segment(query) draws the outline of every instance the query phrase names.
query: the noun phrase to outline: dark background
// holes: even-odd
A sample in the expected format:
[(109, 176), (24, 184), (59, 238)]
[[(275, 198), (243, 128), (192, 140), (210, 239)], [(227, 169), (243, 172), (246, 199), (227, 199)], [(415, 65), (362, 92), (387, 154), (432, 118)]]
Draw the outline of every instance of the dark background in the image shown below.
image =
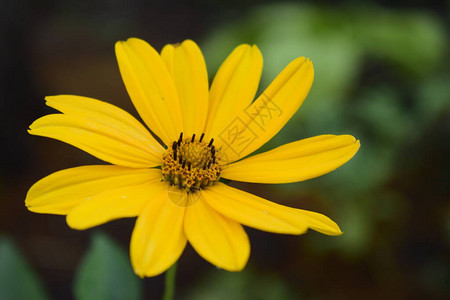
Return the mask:
[[(187, 38), (195, 40), (203, 50), (211, 79), (228, 53), (240, 43), (256, 43), (263, 53), (265, 65), (260, 89), (264, 88), (289, 61), (299, 56), (312, 57), (316, 72), (313, 88), (303, 107), (266, 148), (318, 134), (352, 134), (361, 140), (361, 149), (353, 160), (331, 174), (305, 182), (283, 185), (232, 184), (277, 202), (326, 214), (339, 224), (345, 235), (330, 237), (311, 232), (299, 237), (276, 235), (248, 229), (252, 247), (252, 253), (247, 267), (242, 273), (228, 273), (217, 269), (203, 260), (189, 246), (180, 260), (177, 277), (177, 297), (183, 299), (386, 299), (442, 299), (450, 296), (450, 267), (449, 137), (450, 121), (448, 57), (448, 1), (339, 1), (320, 1), (276, 2), (247, 0), (239, 1), (14, 1), (2, 0), (0, 12), (1, 159), (0, 180), (0, 241), (13, 243), (50, 299), (71, 299), (74, 295), (73, 284), (77, 268), (88, 249), (93, 234), (100, 229), (127, 251), (134, 219), (117, 220), (91, 230), (75, 231), (67, 227), (63, 216), (40, 215), (28, 212), (24, 205), (25, 193), (33, 183), (52, 172), (66, 168), (100, 162), (75, 148), (58, 141), (28, 135), (26, 129), (35, 119), (53, 111), (44, 105), (45, 95), (72, 94), (92, 97), (115, 104), (137, 116), (121, 80), (114, 53), (114, 42), (132, 37), (144, 38), (159, 51), (164, 44), (179, 42)], [(163, 287), (163, 276), (142, 280), (144, 299), (160, 299)], [(7, 259), (0, 250), (0, 269)]]

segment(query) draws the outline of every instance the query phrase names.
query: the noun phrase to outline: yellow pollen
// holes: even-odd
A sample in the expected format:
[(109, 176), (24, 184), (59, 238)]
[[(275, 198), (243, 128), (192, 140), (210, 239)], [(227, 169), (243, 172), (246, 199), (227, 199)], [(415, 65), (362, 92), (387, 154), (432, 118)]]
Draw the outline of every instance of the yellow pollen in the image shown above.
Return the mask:
[(170, 184), (178, 186), (184, 189), (188, 192), (194, 192), (202, 188), (210, 185), (219, 180), (221, 171), (220, 160), (218, 151), (213, 144), (214, 140), (212, 139), (208, 142), (203, 142), (204, 134), (196, 141), (195, 134), (190, 138), (183, 139), (183, 133), (181, 133), (178, 141), (174, 141), (164, 154), (163, 159), (162, 171), (164, 180), (170, 182)]

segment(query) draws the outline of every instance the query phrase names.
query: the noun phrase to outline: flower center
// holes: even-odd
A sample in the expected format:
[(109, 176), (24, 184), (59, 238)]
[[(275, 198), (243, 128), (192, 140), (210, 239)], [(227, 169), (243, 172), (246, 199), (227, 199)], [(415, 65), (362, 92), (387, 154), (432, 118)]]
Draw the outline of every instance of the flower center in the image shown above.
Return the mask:
[(213, 144), (214, 139), (210, 139), (209, 143), (203, 142), (204, 134), (196, 141), (195, 134), (190, 138), (183, 139), (183, 133), (181, 133), (178, 141), (174, 141), (164, 154), (163, 159), (162, 171), (164, 180), (170, 182), (171, 185), (175, 185), (189, 192), (194, 192), (204, 187), (209, 186), (220, 179), (221, 167), (219, 161), (217, 150)]

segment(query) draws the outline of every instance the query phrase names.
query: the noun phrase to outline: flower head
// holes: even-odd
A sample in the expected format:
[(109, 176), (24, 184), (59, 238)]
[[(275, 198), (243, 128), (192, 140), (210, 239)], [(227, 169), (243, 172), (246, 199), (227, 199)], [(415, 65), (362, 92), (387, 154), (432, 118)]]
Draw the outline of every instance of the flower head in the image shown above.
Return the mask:
[(216, 266), (231, 271), (239, 271), (246, 265), (250, 251), (250, 244), (242, 225), (266, 231), (287, 234), (303, 234), (310, 228), (328, 235), (341, 235), (339, 227), (326, 216), (313, 212), (282, 206), (224, 184), (221, 179), (261, 183), (288, 183), (314, 178), (334, 170), (352, 158), (359, 148), (359, 141), (348, 135), (323, 135), (293, 142), (263, 153), (247, 157), (273, 137), (299, 108), (309, 91), (313, 81), (313, 64), (306, 58), (295, 59), (284, 69), (258, 98), (254, 101), (262, 69), (262, 55), (256, 46), (242, 45), (236, 48), (223, 63), (209, 88), (206, 66), (201, 51), (193, 41), (187, 40), (179, 45), (166, 45), (159, 55), (147, 42), (132, 38), (116, 44), (116, 53), (121, 74), (129, 95), (141, 117), (152, 133), (128, 113), (117, 107), (101, 101), (80, 96), (64, 95), (46, 97), (47, 105), (61, 112), (45, 116), (35, 121), (30, 127), (29, 133), (61, 140), (79, 148), (110, 164), (77, 167), (60, 171), (43, 178), (32, 186), (27, 194), (26, 205), (32, 212), (67, 215), (67, 224), (73, 229), (86, 229), (118, 218), (138, 216), (131, 240), (130, 252), (133, 268), (138, 276), (155, 276), (165, 271), (179, 258), (188, 241), (201, 256)]

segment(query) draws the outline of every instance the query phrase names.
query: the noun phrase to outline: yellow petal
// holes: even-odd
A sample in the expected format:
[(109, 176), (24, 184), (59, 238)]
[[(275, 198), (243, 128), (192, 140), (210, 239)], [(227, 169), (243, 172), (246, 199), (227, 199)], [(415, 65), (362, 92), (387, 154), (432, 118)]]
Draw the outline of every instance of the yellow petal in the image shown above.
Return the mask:
[(309, 228), (321, 233), (328, 235), (334, 236), (341, 235), (342, 232), (336, 223), (326, 216), (322, 214), (310, 211), (305, 210), (295, 209), (297, 213), (301, 214), (308, 224)]
[(239, 271), (243, 269), (248, 259), (250, 251), (250, 246), (248, 237), (241, 225), (223, 216), (215, 211), (205, 203), (202, 198), (193, 205), (187, 207), (186, 211), (184, 229), (188, 240), (196, 251), (205, 259), (217, 267), (230, 271)]
[(262, 183), (285, 183), (301, 181), (317, 177), (333, 171), (351, 159), (356, 153), (361, 145), (353, 136), (347, 135), (333, 136), (335, 135), (323, 135), (314, 138), (310, 138), (287, 144), (266, 152), (242, 160), (228, 165), (220, 175), (225, 178), (240, 181)]
[(146, 128), (137, 120), (127, 112), (118, 107), (102, 101), (91, 98), (73, 95), (59, 95), (55, 96), (49, 96), (45, 97), (47, 105), (65, 114), (88, 119), (92, 121), (106, 125), (118, 131), (123, 132), (127, 135), (132, 137), (158, 154), (162, 154), (164, 151), (163, 147), (154, 139)]
[(51, 114), (38, 119), (30, 125), (29, 134), (47, 137), (60, 140), (83, 150), (100, 159), (113, 164), (121, 166), (137, 168), (153, 167), (161, 164), (161, 156), (156, 154), (153, 149), (126, 132), (122, 131), (118, 128), (111, 127), (107, 124), (103, 123), (99, 123), (94, 120), (71, 115), (61, 114)]
[(108, 131), (114, 131), (119, 135), (131, 140), (134, 145), (146, 150), (151, 153), (155, 161), (155, 165), (159, 165), (164, 148), (157, 142), (146, 128), (130, 114), (118, 107), (102, 101), (86, 97), (71, 95), (58, 95), (56, 96), (49, 96), (45, 97), (47, 105), (65, 114), (87, 120), (92, 123), (100, 124), (108, 128)]
[(205, 129), (207, 138), (217, 138), (222, 132), (236, 117), (241, 112), (250, 105), (255, 96), (258, 87), (263, 65), (263, 58), (258, 48), (254, 45), (252, 46), (244, 44), (236, 48), (223, 63), (219, 69), (212, 83), (210, 93), (210, 105), (206, 130)]
[(221, 183), (217, 183), (211, 187), (204, 190), (203, 193), (205, 201), (213, 208), (223, 215), (244, 225), (265, 231), (277, 233), (290, 234), (300, 234), (304, 233), (310, 228), (325, 234), (332, 235), (340, 235), (341, 232), (338, 226), (326, 216), (313, 212), (283, 206), (237, 189), (225, 185)]
[(122, 78), (132, 101), (141, 117), (150, 128), (166, 145), (170, 145), (173, 141), (177, 139), (182, 129), (182, 117), (176, 89), (172, 79), (160, 56), (149, 44), (142, 40), (134, 38), (130, 38), (125, 42), (116, 42), (116, 54)]
[(198, 136), (203, 133), (207, 115), (208, 107), (208, 79), (205, 61), (199, 48), (192, 40), (186, 40), (180, 45), (166, 45), (161, 52), (161, 56), (169, 72), (172, 76), (178, 93), (178, 97), (180, 101), (180, 105), (183, 115), (183, 132), (186, 137), (195, 134)]
[(146, 182), (142, 184), (127, 186), (118, 188), (112, 185), (109, 190), (88, 198), (72, 209), (67, 216), (67, 223), (71, 228), (81, 230), (96, 226), (118, 218), (133, 217), (139, 215), (147, 203), (154, 197), (162, 192), (167, 187), (161, 181), (161, 177), (159, 173), (153, 181)]
[(173, 73), (174, 67), (173, 69), (174, 59), (175, 45), (170, 44), (166, 44), (161, 51), (161, 57), (170, 75), (173, 77)]
[(35, 212), (40, 213), (59, 214), (63, 215), (67, 214), (77, 205), (88, 199), (92, 199), (105, 192), (115, 189), (121, 189), (126, 187), (159, 181), (162, 177), (160, 169), (134, 169), (108, 165), (95, 165), (72, 168), (56, 172), (36, 182), (29, 190), (26, 197), (25, 203), (29, 210)]
[(224, 123), (222, 129), (217, 131), (219, 135), (215, 140), (219, 139), (222, 146), (222, 151), (225, 155), (228, 162), (233, 162), (241, 158), (246, 156), (259, 148), (274, 136), (289, 120), (292, 116), (300, 107), (307, 95), (312, 85), (314, 74), (312, 62), (302, 57), (294, 60), (282, 71), (263, 93), (249, 107), (238, 113), (233, 120), (226, 124)]
[(163, 192), (152, 196), (148, 204), (139, 216), (132, 234), (130, 250), (132, 266), (136, 274), (141, 277), (159, 275), (168, 269), (171, 265), (175, 263), (185, 248), (186, 242), (186, 238), (183, 232), (183, 222), (185, 209), (172, 203), (168, 198), (167, 185)]

